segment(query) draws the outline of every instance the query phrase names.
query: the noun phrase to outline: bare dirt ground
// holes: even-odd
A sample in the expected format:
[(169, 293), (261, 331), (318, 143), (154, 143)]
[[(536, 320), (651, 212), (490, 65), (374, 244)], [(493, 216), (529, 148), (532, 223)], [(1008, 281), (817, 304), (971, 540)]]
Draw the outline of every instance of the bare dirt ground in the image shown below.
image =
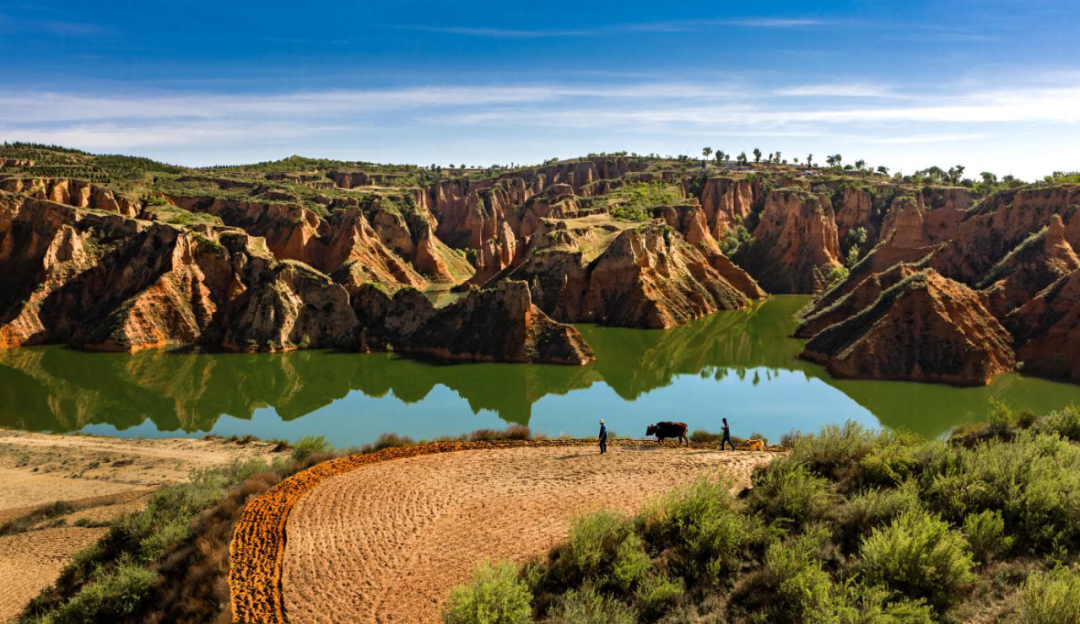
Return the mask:
[[(147, 494), (160, 486), (185, 480), (193, 469), (225, 464), (237, 458), (268, 456), (272, 445), (259, 442), (240, 445), (222, 440), (168, 439), (160, 440), (118, 439), (101, 437), (41, 434), (0, 429), (0, 526), (27, 516), (40, 507), (59, 501), (70, 503), (76, 510), (40, 522), (28, 530), (0, 538), (0, 622), (6, 622), (17, 616), (28, 601), (51, 584), (73, 554), (95, 542), (107, 531), (106, 525), (117, 517), (142, 508)], [(72, 526), (77, 522), (91, 526)]]
[(771, 460), (775, 454), (615, 445), (603, 458), (589, 447), (521, 448), (457, 452), (411, 458), (365, 466), (325, 481), (301, 499), (288, 517), (286, 546), (282, 567), (285, 609), (291, 624), (342, 622), (373, 623), (437, 623), (441, 606), (452, 586), (467, 580), (477, 560), (507, 558), (520, 562), (543, 553), (565, 537), (572, 517), (601, 507), (632, 513), (653, 499), (698, 476), (723, 471), (745, 486), (754, 467)]

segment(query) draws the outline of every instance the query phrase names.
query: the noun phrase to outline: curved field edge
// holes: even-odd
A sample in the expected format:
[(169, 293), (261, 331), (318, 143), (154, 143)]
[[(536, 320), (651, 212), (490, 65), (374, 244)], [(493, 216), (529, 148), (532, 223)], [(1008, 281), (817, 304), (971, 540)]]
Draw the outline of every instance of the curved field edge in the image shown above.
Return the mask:
[[(528, 447), (595, 446), (597, 442), (590, 440), (494, 440), (490, 441), (449, 441), (388, 448), (372, 453), (351, 455), (323, 462), (284, 480), (246, 506), (235, 528), (230, 546), (229, 567), (230, 598), (234, 621), (273, 624), (287, 624), (282, 583), (282, 566), (287, 540), (286, 527), (289, 516), (296, 504), (309, 492), (326, 480), (374, 463), (450, 452)], [(638, 440), (612, 440), (610, 445), (639, 445), (653, 442)]]

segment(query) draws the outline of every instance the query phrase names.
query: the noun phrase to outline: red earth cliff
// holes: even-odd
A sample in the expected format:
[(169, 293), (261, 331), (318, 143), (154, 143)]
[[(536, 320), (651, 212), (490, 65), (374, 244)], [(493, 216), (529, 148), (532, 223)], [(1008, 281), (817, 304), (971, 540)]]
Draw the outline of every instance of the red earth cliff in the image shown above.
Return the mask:
[(977, 294), (965, 286), (928, 270), (907, 277), (881, 294), (876, 303), (852, 317), (828, 327), (810, 339), (800, 357), (825, 365), (832, 374), (839, 377), (941, 382), (962, 385), (986, 385), (995, 374), (1013, 369), (1015, 362), (1011, 336), (981, 303)]

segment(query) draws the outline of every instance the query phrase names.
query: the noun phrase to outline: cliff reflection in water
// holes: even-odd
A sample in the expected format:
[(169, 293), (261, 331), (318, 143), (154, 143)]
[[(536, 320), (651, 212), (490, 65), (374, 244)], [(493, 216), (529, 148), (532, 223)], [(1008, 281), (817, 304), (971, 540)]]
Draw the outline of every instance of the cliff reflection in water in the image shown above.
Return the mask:
[[(850, 414), (856, 403), (886, 426), (906, 428), (925, 435), (939, 435), (958, 423), (982, 417), (992, 395), (1041, 412), (1080, 400), (1080, 387), (1011, 375), (1001, 376), (987, 388), (964, 388), (900, 382), (843, 381), (830, 378), (820, 367), (795, 359), (802, 342), (790, 338), (793, 314), (805, 303), (806, 297), (776, 297), (749, 310), (720, 313), (673, 330), (634, 330), (581, 326), (582, 333), (598, 354), (596, 363), (583, 367), (489, 364), (433, 364), (387, 354), (366, 355), (312, 351), (257, 355), (144, 352), (132, 355), (76, 352), (59, 346), (0, 351), (0, 426), (28, 430), (74, 431), (93, 424), (109, 424), (121, 431), (150, 421), (161, 431), (209, 432), (223, 415), (249, 421), (260, 408), (271, 407), (287, 422), (311, 414), (355, 392), (380, 400), (420, 405), (439, 384), (455, 392), (474, 415), (488, 409), (507, 422), (529, 424), (535, 404), (548, 395), (570, 395), (584, 412), (598, 409), (618, 411), (653, 390), (695, 379), (715, 380), (718, 388), (740, 388), (799, 378), (806, 380), (804, 411), (817, 414), (804, 427), (812, 430), (831, 418), (844, 419), (830, 410)], [(447, 414), (446, 435), (469, 427)], [(671, 405), (675, 413), (701, 413), (703, 405)], [(705, 410), (724, 409), (724, 391), (718, 391)], [(746, 406), (746, 413), (769, 411), (769, 404)], [(592, 391), (608, 385), (619, 398)], [(685, 401), (701, 401), (700, 394), (687, 393)]]

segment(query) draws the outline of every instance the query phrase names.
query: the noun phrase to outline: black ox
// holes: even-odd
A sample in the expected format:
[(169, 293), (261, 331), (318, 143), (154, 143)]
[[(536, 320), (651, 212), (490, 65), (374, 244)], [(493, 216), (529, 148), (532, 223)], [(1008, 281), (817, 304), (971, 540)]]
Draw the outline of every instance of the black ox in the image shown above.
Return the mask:
[(646, 434), (648, 436), (655, 435), (659, 444), (663, 444), (663, 441), (667, 438), (677, 438), (688, 445), (687, 431), (688, 427), (686, 423), (665, 421), (648, 426)]

